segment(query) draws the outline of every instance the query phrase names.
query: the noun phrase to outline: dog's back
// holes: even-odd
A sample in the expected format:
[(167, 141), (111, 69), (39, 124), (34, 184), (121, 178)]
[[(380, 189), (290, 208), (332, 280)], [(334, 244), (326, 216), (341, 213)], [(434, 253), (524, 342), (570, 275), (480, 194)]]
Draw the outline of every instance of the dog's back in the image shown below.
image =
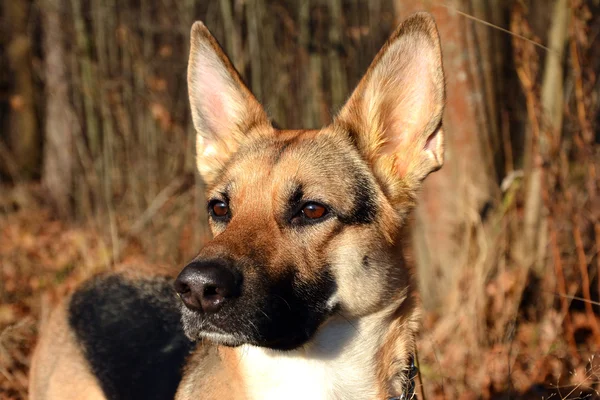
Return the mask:
[(96, 276), (88, 280), (56, 307), (42, 328), (41, 337), (34, 356), (31, 375), (30, 398), (34, 400), (45, 399), (146, 399), (173, 399), (181, 377), (183, 364), (192, 347), (192, 343), (185, 336), (181, 327), (178, 300), (173, 293), (172, 278), (167, 276), (133, 277), (126, 273), (111, 273)]

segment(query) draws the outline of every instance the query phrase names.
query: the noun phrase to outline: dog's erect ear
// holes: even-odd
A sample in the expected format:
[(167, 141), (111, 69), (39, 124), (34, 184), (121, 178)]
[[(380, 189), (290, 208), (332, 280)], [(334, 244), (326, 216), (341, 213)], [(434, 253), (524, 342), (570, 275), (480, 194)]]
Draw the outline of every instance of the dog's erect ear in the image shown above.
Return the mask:
[(426, 13), (418, 13), (411, 16), (400, 25), (377, 55), (367, 72), (334, 122), (340, 124), (353, 135), (357, 145), (377, 176), (392, 194), (403, 188), (414, 190), (428, 174), (440, 168), (443, 163), (443, 136), (441, 121), (445, 100), (445, 86), (439, 37), (433, 17)]
[(238, 148), (250, 128), (262, 124), (269, 124), (268, 119), (262, 107), (242, 81), (238, 73), (213, 36), (202, 22), (195, 22), (191, 31), (191, 45), (188, 69), (188, 87), (193, 121), (197, 136), (197, 166), (205, 182), (211, 183), (215, 174)]

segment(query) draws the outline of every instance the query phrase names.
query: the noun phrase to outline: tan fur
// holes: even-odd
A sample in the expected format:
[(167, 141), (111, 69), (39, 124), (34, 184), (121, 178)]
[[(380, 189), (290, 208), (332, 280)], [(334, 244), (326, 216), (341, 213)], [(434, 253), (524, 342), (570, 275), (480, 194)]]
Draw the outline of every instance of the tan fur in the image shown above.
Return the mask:
[(70, 299), (67, 297), (54, 309), (40, 334), (40, 338), (33, 355), (29, 381), (29, 399), (34, 400), (59, 399), (105, 400), (104, 395), (94, 376), (90, 371), (87, 363), (71, 331), (67, 329), (68, 325), (66, 308)]
[(225, 347), (201, 346), (190, 359), (186, 367), (185, 374), (178, 391), (177, 398), (235, 400), (247, 398), (246, 393), (244, 390), (243, 378), (240, 374), (238, 368), (240, 360), (236, 351), (233, 349)]

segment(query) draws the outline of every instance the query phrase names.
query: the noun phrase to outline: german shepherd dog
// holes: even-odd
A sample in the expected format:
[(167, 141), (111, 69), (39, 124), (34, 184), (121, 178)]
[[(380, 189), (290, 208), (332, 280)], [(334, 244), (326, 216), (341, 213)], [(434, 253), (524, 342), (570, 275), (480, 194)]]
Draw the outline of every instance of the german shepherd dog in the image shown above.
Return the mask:
[(207, 206), (213, 238), (173, 281), (157, 272), (129, 270), (96, 276), (84, 282), (57, 307), (44, 325), (32, 364), (30, 391), (31, 399), (206, 399), (210, 400), (269, 399), (383, 399), (411, 397), (412, 361), (419, 322), (418, 301), (408, 247), (410, 216), (423, 178), (443, 165), (442, 115), (446, 98), (440, 44), (436, 26), (430, 14), (418, 13), (405, 20), (390, 37), (341, 111), (330, 125), (318, 130), (277, 130), (205, 25), (198, 21), (192, 27), (188, 77), (190, 103), (197, 137), (197, 167), (207, 186)]

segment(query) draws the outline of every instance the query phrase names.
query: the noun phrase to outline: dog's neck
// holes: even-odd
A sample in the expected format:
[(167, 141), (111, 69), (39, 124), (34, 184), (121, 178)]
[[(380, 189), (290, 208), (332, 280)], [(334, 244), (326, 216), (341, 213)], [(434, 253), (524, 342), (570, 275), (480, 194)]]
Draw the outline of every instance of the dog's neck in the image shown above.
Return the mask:
[[(245, 379), (244, 385), (249, 399), (345, 399), (386, 399), (401, 395), (406, 382), (409, 360), (412, 355), (417, 324), (414, 299), (406, 297), (401, 305), (396, 304), (381, 312), (360, 318), (352, 319), (336, 316), (322, 326), (310, 343), (300, 349), (284, 352), (251, 346), (243, 346), (237, 349), (242, 375)], [(409, 306), (412, 312), (399, 311)]]

